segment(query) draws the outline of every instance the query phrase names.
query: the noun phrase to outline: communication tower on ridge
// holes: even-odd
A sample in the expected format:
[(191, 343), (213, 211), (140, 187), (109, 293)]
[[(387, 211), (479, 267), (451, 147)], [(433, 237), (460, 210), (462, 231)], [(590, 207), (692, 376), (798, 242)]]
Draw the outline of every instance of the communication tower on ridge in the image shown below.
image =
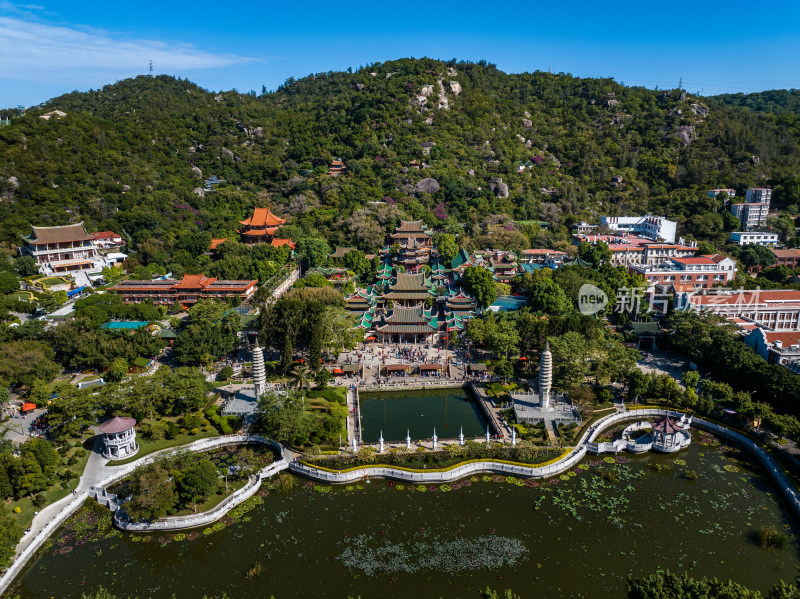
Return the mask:
[(149, 76), (152, 77), (153, 75), (153, 63), (151, 59), (149, 62)]

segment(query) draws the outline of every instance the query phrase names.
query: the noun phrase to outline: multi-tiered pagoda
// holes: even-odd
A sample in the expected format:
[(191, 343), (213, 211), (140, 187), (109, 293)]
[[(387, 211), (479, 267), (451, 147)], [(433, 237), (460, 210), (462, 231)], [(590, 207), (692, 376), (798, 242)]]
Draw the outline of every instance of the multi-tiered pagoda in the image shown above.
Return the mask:
[(413, 239), (413, 244), (417, 247), (422, 247), (430, 249), (432, 246), (432, 240), (433, 232), (421, 221), (402, 221), (391, 236), (392, 243), (402, 246), (407, 246)]
[(475, 299), (462, 291), (450, 292), (450, 294), (446, 296), (445, 301), (446, 313), (454, 312), (461, 316), (471, 316), (477, 308), (477, 303)]
[(378, 296), (373, 285), (365, 289), (356, 289), (352, 294), (345, 296), (345, 306), (347, 310), (356, 313), (362, 313), (376, 306)]
[(425, 274), (421, 272), (416, 274), (404, 273), (398, 273), (397, 278), (395, 283), (389, 287), (389, 291), (383, 294), (381, 298), (385, 302), (391, 300), (394, 305), (409, 307), (425, 301), (430, 298), (432, 300), (436, 298), (436, 293), (433, 289), (430, 280), (426, 279)]
[(280, 227), (286, 222), (286, 219), (279, 218), (271, 212), (270, 208), (255, 208), (252, 215), (248, 218), (239, 222), (242, 226), (239, 232), (241, 234), (243, 243), (249, 244), (264, 243), (269, 243), (276, 246), (285, 245), (292, 245), (291, 240), (275, 238), (275, 234)]

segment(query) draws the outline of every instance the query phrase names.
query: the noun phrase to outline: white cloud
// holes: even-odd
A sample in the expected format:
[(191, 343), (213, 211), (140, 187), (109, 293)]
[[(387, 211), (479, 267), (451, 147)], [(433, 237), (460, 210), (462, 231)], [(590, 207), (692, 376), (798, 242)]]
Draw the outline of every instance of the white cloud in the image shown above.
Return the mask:
[(0, 79), (34, 81), (70, 80), (76, 83), (102, 75), (128, 76), (132, 73), (145, 73), (148, 62), (152, 60), (157, 72), (176, 74), (191, 70), (219, 68), (250, 61), (251, 59), (235, 55), (206, 52), (188, 44), (166, 43), (162, 41), (118, 38), (108, 32), (82, 31), (71, 27), (57, 26), (0, 16)]

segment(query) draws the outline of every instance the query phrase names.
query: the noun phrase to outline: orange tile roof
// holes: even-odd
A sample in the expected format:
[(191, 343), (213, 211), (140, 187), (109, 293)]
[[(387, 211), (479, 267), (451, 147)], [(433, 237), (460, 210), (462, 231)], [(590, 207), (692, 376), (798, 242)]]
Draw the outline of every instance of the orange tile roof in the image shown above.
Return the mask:
[(765, 330), (764, 334), (768, 343), (773, 343), (777, 341), (780, 341), (784, 347), (791, 346), (791, 345), (800, 344), (800, 331), (784, 332), (766, 332)]
[(285, 245), (289, 245), (294, 250), (295, 244), (291, 239), (287, 238), (286, 239), (280, 238), (273, 238), (270, 243), (275, 247), (279, 247)]
[(716, 263), (716, 261), (707, 256), (698, 256), (695, 257), (671, 258), (675, 262), (685, 264), (704, 264), (708, 265)]
[(786, 249), (780, 250), (772, 249), (771, 251), (776, 258), (785, 258), (800, 257), (800, 249)]
[(242, 231), (242, 235), (253, 236), (259, 236), (274, 235), (278, 228), (279, 227), (269, 227), (263, 228), (253, 229)]
[(210, 249), (213, 250), (217, 249), (220, 245), (227, 241), (227, 238), (212, 238), (210, 245)]
[(106, 239), (116, 237), (121, 237), (121, 236), (112, 231), (101, 231), (103, 232), (98, 232), (90, 234), (92, 238), (97, 239)]
[(549, 254), (556, 255), (565, 254), (565, 252), (551, 249), (540, 249), (526, 249), (522, 251), (522, 255), (551, 255)]
[(207, 277), (203, 274), (192, 275), (186, 274), (183, 278), (175, 287), (176, 289), (189, 288), (191, 289), (204, 288), (216, 281), (216, 278), (211, 278)]
[(268, 226), (271, 227), (276, 227), (285, 223), (287, 219), (282, 219), (273, 214), (268, 206), (267, 208), (254, 208), (253, 214), (247, 219), (240, 221), (240, 224), (249, 226), (262, 227)]

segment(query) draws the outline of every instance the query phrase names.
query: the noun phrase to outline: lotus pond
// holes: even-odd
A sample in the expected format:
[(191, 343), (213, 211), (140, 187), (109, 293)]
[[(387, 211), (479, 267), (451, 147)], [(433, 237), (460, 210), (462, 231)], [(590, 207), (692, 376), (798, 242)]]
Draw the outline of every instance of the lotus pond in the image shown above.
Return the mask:
[[(347, 486), (331, 487), (296, 478), (292, 491), (273, 483), (212, 527), (181, 533), (142, 535), (121, 533), (109, 527), (108, 512), (87, 509), (73, 517), (19, 577), (12, 591), (23, 598), (77, 597), (102, 585), (121, 596), (197, 598), (204, 596), (274, 597), (477, 597), (481, 588), (512, 589), (523, 597), (623, 597), (626, 577), (648, 575), (660, 568), (726, 578), (766, 591), (778, 579), (793, 580), (800, 562), (795, 523), (773, 485), (744, 454), (705, 435), (695, 434), (695, 444), (678, 454), (591, 458), (570, 472), (548, 481), (528, 481), (502, 476), (478, 476), (448, 485), (418, 486), (377, 479)], [(774, 525), (791, 538), (787, 550), (765, 550), (758, 547), (758, 530)]]

